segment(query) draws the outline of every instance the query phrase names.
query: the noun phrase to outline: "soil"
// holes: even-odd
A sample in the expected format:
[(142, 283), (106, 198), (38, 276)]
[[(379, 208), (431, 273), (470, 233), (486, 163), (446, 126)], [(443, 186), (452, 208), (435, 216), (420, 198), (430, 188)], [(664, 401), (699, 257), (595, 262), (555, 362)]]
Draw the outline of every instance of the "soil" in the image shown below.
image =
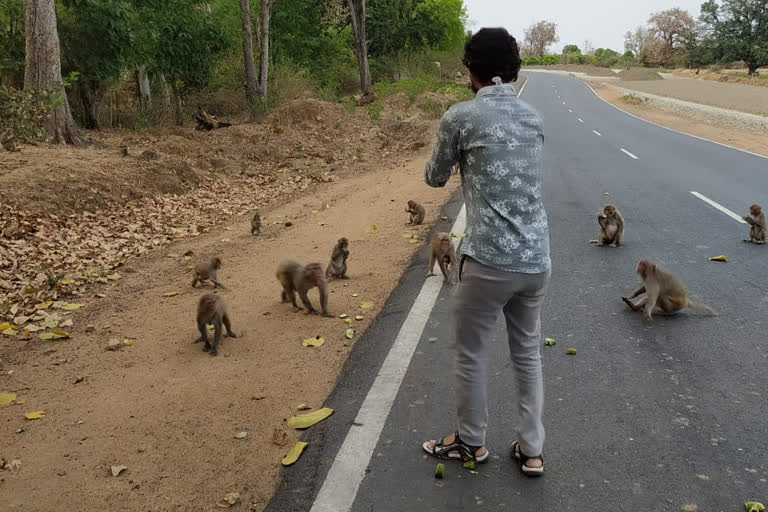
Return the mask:
[(768, 88), (738, 84), (724, 83), (702, 80), (670, 79), (669, 80), (643, 81), (630, 81), (622, 82), (621, 86), (626, 88), (676, 99), (759, 115), (768, 116)]
[[(0, 475), (0, 486), (7, 509), (33, 510), (217, 511), (216, 502), (229, 492), (240, 492), (241, 509), (262, 510), (275, 489), (283, 457), (300, 434), (284, 425), (303, 403), (314, 409), (323, 405), (350, 350), (379, 311), (458, 183), (434, 190), (423, 184), (423, 169), (436, 122), (411, 111), (374, 124), (365, 115), (340, 106), (310, 102), (286, 108), (261, 125), (238, 126), (203, 134), (186, 129), (169, 134), (106, 134), (101, 148), (81, 149), (25, 146), (20, 154), (0, 156), (0, 187), (13, 194), (3, 194), (0, 254), (0, 282), (5, 300), (0, 320), (18, 322), (20, 333), (0, 335), (0, 392), (16, 393), (16, 403), (0, 407), (0, 465), (13, 460)], [(326, 264), (335, 241), (343, 235), (350, 239), (349, 279), (330, 282), (330, 319), (291, 312), (290, 305), (280, 304), (280, 288), (273, 272), (283, 258)], [(215, 359), (202, 352), (194, 320), (196, 303), (207, 289), (190, 287), (192, 265), (216, 255), (224, 261), (219, 277), (227, 289), (219, 292), (228, 305), (237, 339), (225, 338)], [(70, 334), (68, 339), (44, 341), (23, 329), (51, 321)], [(407, 226), (406, 200), (415, 199), (426, 207), (427, 218), (423, 226)], [(262, 233), (256, 238), (250, 232), (250, 209), (261, 207)], [(354, 321), (355, 337), (347, 340), (341, 313), (365, 317)], [(68, 277), (48, 288), (43, 267)], [(326, 338), (322, 347), (303, 348), (301, 340), (318, 336)], [(111, 340), (133, 340), (116, 351), (105, 350)], [(24, 413), (45, 410), (42, 419), (26, 420)], [(119, 464), (128, 468), (115, 478), (109, 469)], [(130, 157), (121, 157), (119, 144), (128, 144)], [(373, 302), (372, 309), (361, 309), (363, 300)], [(43, 310), (45, 299), (58, 301)], [(83, 304), (70, 312), (66, 304)], [(155, 187), (166, 195), (151, 195)], [(309, 297), (317, 305), (316, 290)]]
[(758, 70), (759, 76), (750, 77), (747, 73), (747, 69), (742, 69), (714, 71), (709, 69), (700, 69), (698, 76), (695, 69), (676, 69), (671, 72), (676, 76), (701, 80), (707, 80), (731, 83), (737, 83), (755, 86), (768, 87), (768, 68), (762, 68)]
[(600, 97), (637, 116), (658, 124), (675, 130), (732, 146), (766, 156), (768, 156), (768, 135), (757, 133), (753, 131), (737, 129), (729, 126), (718, 126), (714, 124), (705, 124), (682, 115), (651, 107), (632, 97), (627, 97), (612, 87), (602, 84), (591, 84)]
[(644, 68), (632, 68), (629, 70), (623, 70), (617, 75), (621, 81), (650, 81), (663, 80), (663, 78), (656, 70)]
[(614, 77), (617, 76), (611, 69), (595, 66), (570, 64), (572, 65), (533, 66), (526, 66), (526, 69), (541, 69), (563, 71), (578, 73), (584, 73), (590, 76)]

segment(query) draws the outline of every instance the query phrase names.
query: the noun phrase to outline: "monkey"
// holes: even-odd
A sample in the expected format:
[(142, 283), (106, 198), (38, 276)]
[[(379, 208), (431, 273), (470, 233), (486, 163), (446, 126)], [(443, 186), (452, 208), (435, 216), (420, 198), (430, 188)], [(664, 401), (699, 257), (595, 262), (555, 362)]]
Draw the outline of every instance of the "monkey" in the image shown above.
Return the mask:
[[(706, 312), (712, 315), (717, 315), (710, 307), (692, 302), (682, 282), (675, 276), (662, 270), (655, 264), (646, 260), (642, 260), (637, 264), (636, 271), (644, 283), (629, 297), (622, 297), (623, 301), (634, 311), (643, 311), (646, 320), (652, 320), (652, 314), (671, 315), (687, 307), (696, 311)], [(631, 300), (644, 293), (647, 295), (636, 303)]]
[(444, 281), (450, 284), (455, 284), (455, 277), (457, 257), (451, 239), (450, 234), (443, 232), (436, 234), (431, 241), (431, 249), (429, 267), (427, 277), (437, 275), (433, 272), (435, 261), (437, 261), (444, 277)]
[(619, 247), (624, 233), (624, 219), (621, 213), (614, 204), (609, 204), (604, 207), (603, 213), (598, 214), (598, 222), (600, 226), (598, 240), (591, 240), (590, 243), (595, 243), (601, 247), (608, 243), (610, 244), (610, 247)]
[[(212, 293), (209, 293), (202, 296), (199, 301), (197, 311), (197, 323), (200, 333), (200, 337), (195, 340), (195, 344), (204, 341), (203, 352), (210, 352), (211, 356), (218, 356), (218, 348), (222, 332), (222, 323), (226, 330), (225, 337), (238, 338), (237, 334), (232, 330), (230, 321), (226, 306), (220, 297)], [(208, 339), (207, 328), (207, 324), (212, 324), (214, 327), (214, 337), (212, 345)]]
[(261, 222), (260, 214), (257, 212), (255, 212), (251, 222), (251, 232), (253, 236), (257, 236), (260, 234)]
[(350, 279), (346, 274), (347, 270), (347, 260), (349, 257), (350, 252), (348, 248), (348, 239), (345, 237), (341, 237), (337, 242), (333, 249), (331, 256), (331, 260), (326, 270), (326, 278), (331, 278)]
[(750, 214), (742, 218), (751, 225), (748, 239), (743, 240), (743, 242), (761, 244), (765, 244), (768, 231), (766, 228), (766, 218), (761, 206), (757, 204), (752, 204), (750, 207)]
[(412, 200), (409, 200), (407, 204), (406, 212), (410, 213), (410, 219), (409, 224), (420, 225), (423, 223), (425, 216), (425, 211), (424, 207)]
[(9, 128), (0, 135), (0, 143), (7, 151), (12, 152), (18, 152), (20, 151), (17, 146), (15, 137), (11, 128)]
[(201, 285), (208, 279), (214, 283), (214, 288), (226, 288), (217, 279), (217, 272), (221, 267), (222, 263), (220, 258), (214, 257), (208, 262), (197, 264), (194, 271), (194, 277), (192, 283), (192, 287), (195, 287), (199, 281)]
[(276, 274), (278, 281), (282, 284), (281, 303), (291, 302), (293, 306), (293, 311), (297, 312), (303, 309), (297, 305), (295, 295), (297, 291), (303, 304), (307, 310), (307, 314), (318, 315), (318, 311), (313, 307), (307, 295), (308, 290), (318, 286), (322, 313), (323, 317), (332, 317), (327, 308), (328, 290), (327, 282), (322, 267), (319, 263), (312, 263), (303, 265), (291, 260), (286, 260), (279, 265)]

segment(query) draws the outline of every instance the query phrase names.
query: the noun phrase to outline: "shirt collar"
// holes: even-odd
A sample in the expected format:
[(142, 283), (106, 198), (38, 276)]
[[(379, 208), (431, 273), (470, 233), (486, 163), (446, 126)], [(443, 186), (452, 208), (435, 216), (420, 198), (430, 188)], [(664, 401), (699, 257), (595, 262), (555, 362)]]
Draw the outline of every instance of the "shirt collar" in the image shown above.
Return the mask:
[(502, 84), (500, 85), (492, 85), (481, 88), (476, 94), (476, 97), (482, 97), (494, 95), (499, 96), (505, 96), (509, 95), (517, 97), (517, 92), (511, 84)]

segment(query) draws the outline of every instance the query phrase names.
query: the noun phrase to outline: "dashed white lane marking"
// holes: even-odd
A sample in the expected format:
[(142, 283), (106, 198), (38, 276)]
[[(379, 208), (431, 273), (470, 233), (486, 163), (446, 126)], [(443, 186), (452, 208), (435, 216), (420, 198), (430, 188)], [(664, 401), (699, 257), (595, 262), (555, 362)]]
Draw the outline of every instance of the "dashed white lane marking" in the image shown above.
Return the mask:
[(624, 148), (620, 148), (620, 150), (631, 158), (636, 160), (640, 159), (638, 157), (625, 149)]
[(566, 105), (566, 102), (564, 101), (561, 103), (564, 105)]
[(573, 110), (571, 109), (569, 109), (569, 113), (573, 113)]
[(598, 136), (602, 137), (602, 134), (599, 132), (595, 130), (593, 130), (593, 133), (597, 135)]
[(578, 121), (581, 123), (584, 123), (583, 119), (579, 118), (578, 117)]
[[(371, 458), (411, 360), (443, 284), (443, 278), (431, 278), (426, 280), (398, 334), (341, 447), (329, 471), (310, 512), (346, 512), (351, 509)], [(463, 206), (453, 226), (452, 232), (464, 232), (467, 209)]]
[(747, 224), (747, 222), (739, 215), (721, 205), (705, 196), (699, 193), (694, 191), (690, 191), (691, 194), (714, 207), (737, 221), (743, 224)]

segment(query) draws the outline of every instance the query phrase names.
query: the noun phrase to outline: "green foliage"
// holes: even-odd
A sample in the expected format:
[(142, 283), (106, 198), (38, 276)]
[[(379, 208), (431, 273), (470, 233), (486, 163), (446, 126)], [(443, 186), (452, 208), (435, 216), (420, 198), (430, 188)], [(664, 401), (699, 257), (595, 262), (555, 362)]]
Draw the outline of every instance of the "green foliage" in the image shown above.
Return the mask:
[(410, 101), (414, 101), (420, 95), (426, 92), (435, 92), (445, 94), (454, 98), (458, 101), (471, 98), (473, 93), (465, 86), (462, 86), (452, 81), (438, 79), (433, 76), (426, 74), (421, 74), (416, 76), (396, 81), (389, 81), (385, 80), (374, 84), (374, 92), (377, 97), (383, 98), (400, 93), (404, 93), (408, 95)]
[(23, 78), (25, 43), (23, 0), (0, 0), (0, 50), (0, 84), (7, 83), (19, 88), (23, 86)]
[(367, 105), (367, 109), (369, 117), (372, 121), (378, 120), (380, 117), (380, 115), (384, 108), (384, 104), (377, 100)]
[(446, 51), (459, 49), (463, 46), (465, 37), (464, 23), (463, 21), (466, 16), (466, 11), (462, 0), (422, 0), (415, 7), (410, 25), (411, 31), (411, 42), (415, 44), (416, 40), (421, 43), (421, 48), (427, 48)]
[(620, 59), (620, 54), (614, 50), (602, 48), (597, 48), (594, 53), (594, 65), (604, 67), (609, 67), (617, 65)]
[(765, 0), (724, 0), (720, 6), (715, 0), (710, 0), (702, 4), (700, 19), (709, 34), (709, 44), (705, 46), (711, 51), (711, 56), (720, 61), (737, 60), (743, 60), (752, 75), (759, 67), (768, 65), (768, 13)]
[(570, 45), (565, 45), (562, 51), (564, 55), (570, 54), (574, 54), (581, 55), (581, 50), (577, 47), (579, 46), (572, 44), (568, 44)]
[(44, 127), (50, 108), (62, 100), (59, 91), (26, 91), (8, 87), (0, 86), (0, 134), (8, 128), (12, 129), (15, 136), (21, 141), (40, 139), (45, 135)]

